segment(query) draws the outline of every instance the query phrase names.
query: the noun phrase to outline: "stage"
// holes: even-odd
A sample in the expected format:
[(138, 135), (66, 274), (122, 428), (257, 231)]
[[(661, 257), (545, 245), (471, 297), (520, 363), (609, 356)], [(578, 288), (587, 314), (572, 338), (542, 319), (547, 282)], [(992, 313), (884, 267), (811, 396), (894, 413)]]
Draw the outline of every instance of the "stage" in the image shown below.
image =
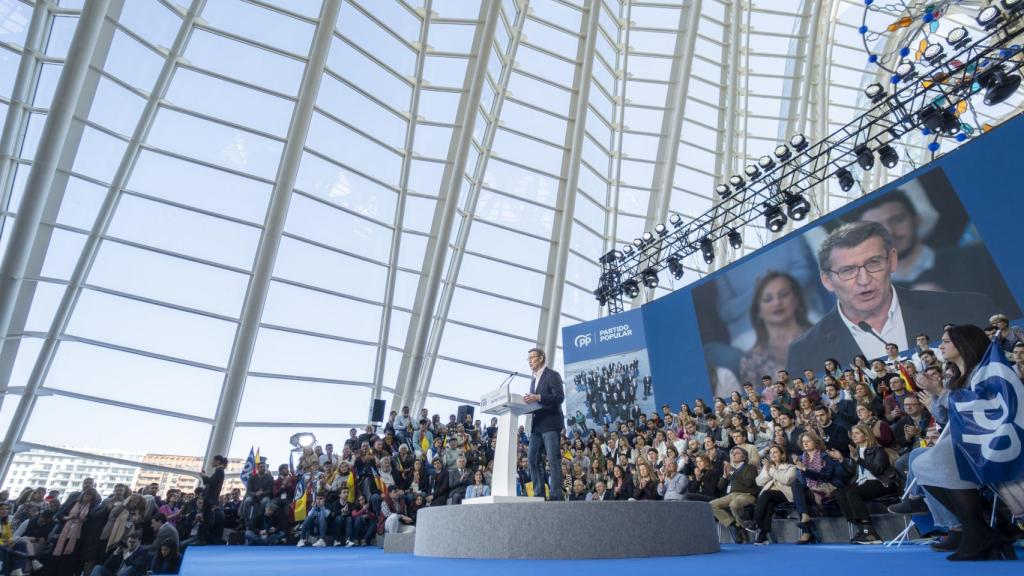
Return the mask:
[[(181, 576), (272, 576), (356, 569), (366, 574), (457, 574), (485, 573), (489, 576), (519, 576), (526, 574), (675, 573), (682, 568), (705, 574), (726, 574), (783, 567), (802, 572), (813, 566), (832, 576), (862, 576), (882, 570), (888, 574), (978, 574), (980, 569), (988, 576), (1021, 574), (1022, 561), (976, 562), (948, 562), (942, 554), (933, 552), (925, 546), (905, 545), (898, 549), (886, 549), (881, 546), (833, 545), (798, 546), (791, 544), (778, 544), (760, 547), (730, 544), (721, 546), (721, 553), (680, 557), (596, 560), (476, 560), (415, 557), (411, 554), (386, 554), (377, 547), (342, 548), (249, 547), (245, 546), (193, 547), (187, 550)], [(1024, 549), (1018, 548), (1017, 554), (1024, 558)]]

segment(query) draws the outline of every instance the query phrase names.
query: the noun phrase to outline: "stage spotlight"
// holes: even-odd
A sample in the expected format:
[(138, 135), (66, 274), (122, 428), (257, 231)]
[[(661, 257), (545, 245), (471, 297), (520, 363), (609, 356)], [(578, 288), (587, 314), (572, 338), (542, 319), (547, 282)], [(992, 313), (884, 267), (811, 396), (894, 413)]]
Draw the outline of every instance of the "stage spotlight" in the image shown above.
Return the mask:
[(709, 238), (705, 237), (700, 242), (700, 247), (705, 263), (710, 265), (714, 260), (715, 256), (713, 247), (712, 242)]
[(878, 83), (871, 84), (864, 90), (865, 94), (872, 103), (876, 103), (880, 102), (886, 98), (886, 92), (882, 85)]
[(716, 192), (723, 200), (728, 198), (731, 196), (732, 192), (728, 185), (721, 184), (715, 187)]
[(874, 163), (874, 155), (867, 145), (862, 143), (856, 146), (853, 150), (856, 156), (858, 164), (865, 171), (873, 169)]
[(735, 191), (742, 190), (745, 186), (745, 182), (743, 178), (739, 175), (735, 175), (729, 178), (729, 183)]
[(948, 44), (955, 49), (960, 50), (969, 43), (971, 39), (968, 34), (968, 31), (965, 27), (961, 26), (950, 31), (946, 38)]
[(623, 259), (624, 259), (632, 254), (634, 250), (632, 245), (628, 244), (623, 247)]
[(622, 258), (622, 254), (617, 250), (613, 249), (599, 258), (599, 262), (605, 265), (609, 265)]
[(673, 254), (666, 259), (668, 268), (672, 276), (677, 280), (681, 279), (684, 274), (684, 268), (681, 259), (677, 256)]
[(652, 232), (648, 231), (649, 232), (644, 232), (642, 236), (642, 240), (645, 245), (648, 244), (652, 243), (654, 240), (654, 235)]
[(638, 250), (642, 248), (644, 244), (643, 240), (641, 238), (637, 238), (633, 240), (633, 247)]
[(668, 229), (665, 224), (658, 224), (655, 228), (655, 232), (659, 237), (663, 237), (667, 235)]
[(889, 169), (896, 167), (899, 161), (899, 155), (891, 144), (887, 143), (880, 147), (879, 147), (877, 151), (879, 158), (884, 166)]
[(1017, 74), (1007, 74), (1002, 64), (992, 66), (980, 74), (977, 79), (979, 83), (986, 91), (983, 100), (986, 105), (995, 105), (1001, 103), (1014, 94), (1021, 84), (1021, 76)]
[(778, 206), (769, 206), (765, 213), (765, 225), (772, 233), (781, 231), (787, 221), (786, 215), (781, 210)]
[(940, 63), (945, 53), (945, 50), (943, 45), (937, 42), (928, 45), (923, 52), (924, 59), (934, 66)]
[(637, 298), (640, 293), (640, 287), (638, 283), (635, 279), (630, 279), (623, 282), (622, 286), (624, 293), (628, 298), (633, 299)]
[(741, 234), (736, 230), (732, 230), (727, 234), (728, 241), (731, 247), (735, 250), (741, 250), (743, 243), (743, 239)]
[(785, 197), (786, 213), (793, 221), (802, 221), (809, 213), (811, 206), (808, 200), (800, 193), (795, 194), (786, 192)]
[(643, 284), (646, 288), (653, 289), (657, 288), (659, 284), (659, 280), (657, 272), (654, 268), (647, 268), (642, 274), (642, 280)]
[(774, 169), (775, 165), (775, 161), (770, 155), (765, 155), (760, 158), (758, 162), (760, 169), (766, 173)]
[(980, 11), (976, 19), (979, 25), (985, 30), (989, 30), (997, 25), (1001, 19), (1002, 15), (998, 7), (994, 6), (988, 6)]
[(847, 192), (853, 188), (855, 182), (851, 173), (847, 168), (843, 167), (836, 170), (835, 175), (843, 192)]
[(301, 432), (292, 435), (290, 439), (291, 445), (295, 448), (304, 448), (313, 446), (316, 442), (316, 437), (311, 433), (305, 432)]
[(681, 215), (677, 213), (673, 213), (669, 218), (670, 224), (677, 228), (683, 225), (683, 220)]
[(916, 76), (915, 67), (915, 63), (904, 59), (896, 68), (896, 74), (904, 81), (912, 79)]
[(788, 160), (792, 155), (792, 153), (788, 146), (781, 144), (775, 148), (774, 153), (776, 157), (780, 162)]
[(960, 131), (960, 123), (958, 118), (951, 110), (932, 104), (918, 112), (918, 118), (921, 123), (932, 132), (943, 134), (949, 136), (953, 135)]
[(1002, 0), (1001, 2), (1004, 8), (1009, 11), (1016, 11), (1024, 9), (1024, 0)]
[(745, 167), (744, 169), (744, 173), (749, 181), (752, 181), (758, 177), (760, 173), (758, 166), (753, 164)]
[(802, 134), (796, 134), (791, 137), (789, 143), (792, 148), (798, 152), (802, 151), (807, 148), (809, 144), (807, 138)]

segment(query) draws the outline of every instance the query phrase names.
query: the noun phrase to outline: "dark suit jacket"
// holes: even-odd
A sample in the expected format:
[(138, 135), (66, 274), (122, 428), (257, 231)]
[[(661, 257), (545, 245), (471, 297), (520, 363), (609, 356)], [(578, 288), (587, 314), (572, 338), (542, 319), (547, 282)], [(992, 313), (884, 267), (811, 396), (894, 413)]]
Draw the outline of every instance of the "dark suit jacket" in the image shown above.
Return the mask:
[(785, 434), (787, 441), (787, 445), (786, 449), (788, 454), (802, 454), (803, 450), (800, 440), (801, 435), (805, 432), (804, 428), (800, 426), (795, 426), (791, 432)]
[(564, 418), (561, 406), (565, 398), (562, 379), (559, 373), (546, 366), (541, 374), (540, 378), (534, 387), (535, 393), (540, 395), (541, 408), (533, 412), (531, 432), (541, 432), (558, 431), (564, 429)]
[(103, 565), (112, 573), (119, 574), (121, 570), (131, 567), (132, 571), (129, 573), (133, 576), (143, 576), (149, 567), (150, 561), (150, 553), (140, 545), (136, 550), (126, 557), (116, 554), (112, 554)]
[(848, 426), (834, 418), (830, 425), (822, 430), (822, 438), (828, 449), (836, 449), (845, 456), (848, 454), (850, 442)]
[(216, 468), (212, 476), (203, 478), (205, 486), (204, 499), (208, 506), (216, 506), (221, 492), (224, 480), (224, 470), (221, 468)]
[(430, 495), (433, 496), (430, 506), (438, 506), (446, 504), (447, 499), (450, 491), (449, 480), (449, 474), (443, 470), (435, 474), (431, 483)]
[(737, 471), (732, 472), (729, 476), (723, 477), (719, 482), (719, 489), (721, 493), (725, 494), (727, 489), (731, 484), (731, 489), (728, 493), (745, 493), (756, 497), (759, 494), (760, 490), (756, 483), (757, 470), (753, 465), (746, 463), (742, 468)]
[[(967, 293), (916, 291), (907, 290), (896, 287), (908, 340), (912, 343), (916, 334), (927, 333), (933, 338), (941, 334), (945, 323), (987, 325), (989, 316), (998, 311), (990, 298), (984, 294)], [(835, 357), (846, 363), (862, 352), (840, 316), (838, 304), (802, 336), (790, 344), (787, 360), (787, 366), (790, 373), (799, 374), (804, 368), (820, 366), (826, 358)]]

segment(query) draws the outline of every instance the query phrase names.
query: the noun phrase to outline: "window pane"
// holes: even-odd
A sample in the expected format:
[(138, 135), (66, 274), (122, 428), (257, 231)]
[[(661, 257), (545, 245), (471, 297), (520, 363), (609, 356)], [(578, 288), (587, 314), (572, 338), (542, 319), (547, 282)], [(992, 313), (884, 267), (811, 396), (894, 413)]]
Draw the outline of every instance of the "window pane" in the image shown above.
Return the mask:
[(46, 386), (93, 396), (177, 412), (212, 418), (216, 409), (224, 374), (218, 372), (76, 342), (61, 342), (46, 380)]
[(88, 290), (82, 292), (67, 331), (71, 335), (216, 366), (226, 366), (236, 327), (236, 324)]
[(87, 451), (120, 451), (124, 458), (141, 462), (145, 454), (176, 454), (203, 457), (209, 437), (210, 428), (207, 424), (55, 395), (40, 397), (36, 402), (32, 417), (24, 434), (24, 441)]

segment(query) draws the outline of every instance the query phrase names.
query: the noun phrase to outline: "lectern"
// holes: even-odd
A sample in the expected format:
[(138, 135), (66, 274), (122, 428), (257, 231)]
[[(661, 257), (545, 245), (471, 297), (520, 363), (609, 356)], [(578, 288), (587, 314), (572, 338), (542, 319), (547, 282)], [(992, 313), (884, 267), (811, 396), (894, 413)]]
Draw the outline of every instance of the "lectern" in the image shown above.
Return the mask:
[(491, 484), (491, 496), (463, 499), (462, 504), (473, 504), (521, 502), (544, 502), (543, 497), (516, 496), (517, 443), (518, 417), (538, 410), (542, 406), (537, 402), (528, 404), (523, 401), (522, 395), (510, 393), (508, 381), (497, 389), (481, 397), (479, 409), (484, 413), (498, 416), (498, 430)]

